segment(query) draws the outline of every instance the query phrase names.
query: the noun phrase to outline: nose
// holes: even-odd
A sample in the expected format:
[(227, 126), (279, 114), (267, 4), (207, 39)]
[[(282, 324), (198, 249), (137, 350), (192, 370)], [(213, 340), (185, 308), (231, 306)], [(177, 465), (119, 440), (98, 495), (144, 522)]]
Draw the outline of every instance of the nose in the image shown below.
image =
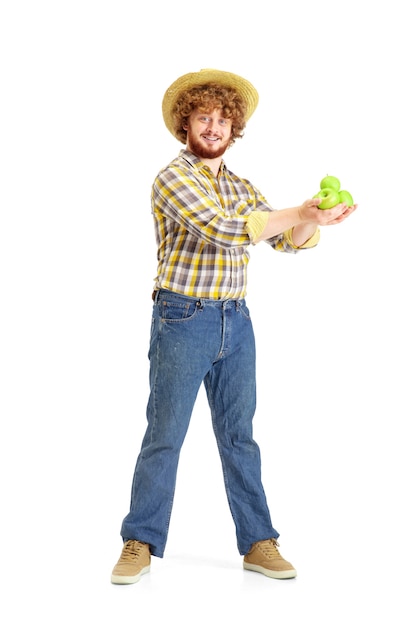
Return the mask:
[(210, 132), (214, 132), (221, 127), (218, 121), (214, 119), (211, 119), (207, 125), (208, 130), (212, 131)]

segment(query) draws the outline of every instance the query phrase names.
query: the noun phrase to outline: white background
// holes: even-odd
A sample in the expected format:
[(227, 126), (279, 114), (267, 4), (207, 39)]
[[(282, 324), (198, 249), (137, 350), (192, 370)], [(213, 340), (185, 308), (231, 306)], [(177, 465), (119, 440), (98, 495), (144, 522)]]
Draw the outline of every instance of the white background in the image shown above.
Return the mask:
[[(70, 2), (4, 0), (0, 10), (1, 117), (0, 223), (1, 495), (1, 610), (3, 624), (163, 623), (174, 618), (183, 624), (276, 622), (289, 625), (416, 624), (415, 414), (415, 267), (416, 160), (415, 31), (411, 2), (331, 1), (271, 3), (265, 0), (195, 3), (74, 0)], [(360, 207), (345, 224), (324, 229), (317, 249), (294, 256), (273, 253), (265, 244), (252, 248), (248, 301), (257, 334), (259, 399), (254, 433), (262, 449), (264, 483), (283, 554), (300, 572), (294, 581), (275, 581), (243, 571), (226, 500), (205, 397), (199, 396), (181, 459), (166, 558), (153, 560), (152, 573), (131, 587), (111, 586), (109, 574), (121, 551), (120, 524), (128, 509), (132, 473), (145, 426), (150, 299), (156, 267), (149, 197), (154, 175), (183, 147), (165, 130), (160, 105), (166, 88), (180, 75), (208, 67), (235, 72), (254, 82), (261, 100), (243, 138), (225, 156), (231, 170), (250, 179), (277, 209), (296, 205), (317, 192), (320, 179), (327, 173), (338, 176)]]

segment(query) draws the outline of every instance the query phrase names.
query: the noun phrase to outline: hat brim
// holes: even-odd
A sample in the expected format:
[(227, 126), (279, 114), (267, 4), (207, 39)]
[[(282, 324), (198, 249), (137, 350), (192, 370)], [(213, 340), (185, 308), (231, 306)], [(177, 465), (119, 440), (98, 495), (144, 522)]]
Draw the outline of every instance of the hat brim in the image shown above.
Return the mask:
[(166, 90), (162, 104), (162, 110), (164, 121), (169, 131), (175, 136), (173, 113), (173, 109), (180, 95), (184, 92), (198, 86), (214, 83), (227, 87), (231, 87), (237, 91), (246, 104), (246, 110), (245, 121), (248, 121), (258, 105), (259, 97), (258, 93), (254, 86), (247, 80), (235, 74), (229, 72), (213, 69), (203, 69), (198, 72), (189, 73), (180, 77)]

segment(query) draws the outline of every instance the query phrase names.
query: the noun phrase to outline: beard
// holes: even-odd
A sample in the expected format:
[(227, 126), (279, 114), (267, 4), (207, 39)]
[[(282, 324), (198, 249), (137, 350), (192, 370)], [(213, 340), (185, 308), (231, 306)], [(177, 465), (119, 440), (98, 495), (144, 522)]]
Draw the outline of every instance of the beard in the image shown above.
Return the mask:
[(225, 152), (229, 146), (229, 144), (221, 143), (217, 146), (210, 147), (205, 145), (198, 137), (196, 137), (191, 133), (189, 133), (187, 138), (189, 150), (194, 154), (200, 158), (210, 159), (214, 159), (222, 156)]

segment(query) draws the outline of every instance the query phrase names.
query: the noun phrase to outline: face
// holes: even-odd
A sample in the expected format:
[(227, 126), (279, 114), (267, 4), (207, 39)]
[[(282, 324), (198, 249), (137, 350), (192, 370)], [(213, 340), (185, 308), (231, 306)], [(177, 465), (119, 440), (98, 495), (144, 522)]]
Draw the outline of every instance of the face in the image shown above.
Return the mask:
[(232, 129), (232, 121), (223, 117), (221, 109), (215, 109), (210, 113), (202, 113), (201, 111), (195, 110), (189, 115), (188, 122), (184, 127), (187, 132), (187, 145), (188, 149), (200, 158), (213, 159), (221, 157), (229, 146)]

